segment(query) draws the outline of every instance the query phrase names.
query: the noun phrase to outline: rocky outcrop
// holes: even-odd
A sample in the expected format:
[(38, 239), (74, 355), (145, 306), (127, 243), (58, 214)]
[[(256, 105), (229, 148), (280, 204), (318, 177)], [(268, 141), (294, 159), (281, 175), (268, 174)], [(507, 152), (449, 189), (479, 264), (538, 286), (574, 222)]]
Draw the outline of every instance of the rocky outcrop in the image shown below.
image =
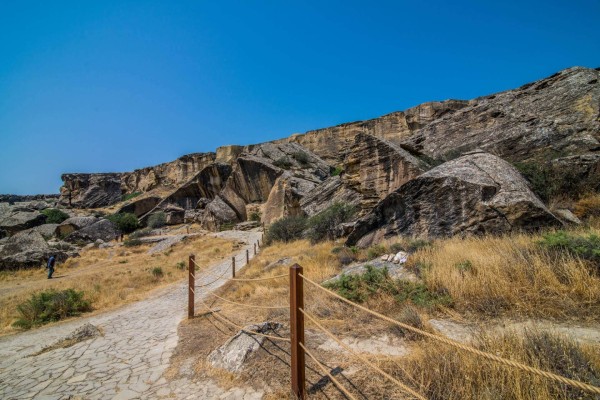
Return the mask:
[(0, 195), (0, 203), (6, 202), (10, 204), (21, 202), (46, 201), (50, 203), (57, 201), (60, 195), (58, 194), (50, 194), (28, 195), (1, 194)]
[[(246, 221), (248, 217), (247, 209), (249, 205), (266, 203), (262, 214), (262, 220), (268, 223), (283, 216), (296, 214), (301, 212), (300, 199), (329, 176), (330, 167), (322, 160), (299, 145), (294, 143), (277, 144), (273, 143), (266, 143), (255, 146), (250, 146), (237, 159), (232, 172), (219, 196), (216, 207), (207, 207), (203, 219), (206, 227), (210, 229), (225, 223), (234, 223)], [(232, 210), (236, 219), (232, 219)]]
[(122, 184), (121, 188), (123, 193), (147, 192), (158, 187), (164, 187), (173, 189), (186, 182), (205, 167), (215, 161), (215, 153), (193, 153), (181, 157), (176, 160), (154, 166), (136, 170), (122, 174)]
[(129, 203), (122, 206), (116, 213), (131, 213), (137, 216), (135, 217), (140, 217), (148, 213), (152, 210), (159, 204), (164, 200), (158, 196), (146, 196), (148, 197), (137, 198)]
[(368, 215), (359, 220), (346, 244), (365, 246), (391, 236), (400, 235), (431, 237), (443, 237), (461, 234), (497, 234), (521, 230), (533, 230), (546, 226), (559, 225), (560, 223), (533, 193), (522, 176), (508, 163), (500, 158), (483, 152), (469, 154), (441, 165), (406, 183), (379, 203)]
[(92, 243), (99, 239), (105, 242), (108, 242), (115, 239), (121, 233), (115, 224), (106, 219), (102, 219), (94, 223), (70, 234), (64, 238), (64, 241), (71, 243)]
[(46, 220), (46, 216), (37, 211), (28, 208), (10, 207), (5, 207), (0, 215), (0, 231), (4, 231), (9, 235), (13, 235), (18, 232), (44, 224)]
[(228, 145), (226, 146), (222, 146), (217, 148), (216, 153), (216, 162), (225, 163), (232, 165), (240, 154), (244, 152), (244, 146), (234, 145)]
[(50, 255), (51, 250), (41, 234), (33, 230), (18, 233), (8, 239), (0, 252), (0, 270), (37, 267), (43, 265), (45, 261)]
[(78, 208), (96, 208), (108, 206), (121, 201), (122, 194), (121, 189), (121, 174), (115, 173), (108, 173), (104, 174), (64, 174), (60, 177), (63, 181), (59, 203), (64, 206)]
[(416, 158), (406, 151), (390, 142), (365, 133), (358, 133), (351, 151), (344, 160), (344, 172), (342, 176), (342, 182), (350, 189), (359, 193), (361, 198), (360, 207), (363, 213), (369, 211), (381, 200), (407, 182), (425, 172), (429, 167), (426, 163)]
[(61, 237), (65, 237), (70, 234), (76, 231), (91, 225), (97, 222), (98, 218), (91, 216), (83, 216), (81, 217), (71, 217), (59, 224), (55, 231), (56, 236)]
[(201, 223), (204, 228), (213, 231), (220, 230), (221, 226), (225, 225), (229, 225), (233, 226), (234, 223), (239, 222), (239, 218), (236, 212), (218, 195), (214, 200), (207, 205), (202, 216)]
[(532, 161), (543, 162), (561, 157), (593, 153), (600, 151), (600, 71), (585, 68), (575, 67), (560, 72), (550, 77), (512, 90), (474, 99), (458, 111), (433, 120), (419, 129), (411, 136), (401, 141), (402, 146), (412, 151), (436, 159), (451, 159), (464, 152), (477, 148), (489, 151), (509, 161)]
[(342, 181), (341, 176), (332, 176), (326, 180), (320, 185), (316, 187), (304, 196), (300, 202), (300, 206), (306, 215), (311, 216), (316, 214), (324, 210), (335, 203), (339, 202), (355, 206), (359, 206), (361, 199), (360, 193), (346, 186)]

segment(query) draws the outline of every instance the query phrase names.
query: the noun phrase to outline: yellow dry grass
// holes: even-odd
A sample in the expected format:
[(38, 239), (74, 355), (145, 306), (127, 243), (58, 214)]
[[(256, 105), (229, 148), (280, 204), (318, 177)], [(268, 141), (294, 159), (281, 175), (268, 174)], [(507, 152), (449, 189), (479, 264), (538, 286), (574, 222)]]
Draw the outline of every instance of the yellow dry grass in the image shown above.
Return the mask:
[[(585, 262), (567, 253), (546, 252), (539, 244), (541, 235), (516, 234), (502, 237), (476, 237), (439, 240), (411, 255), (408, 267), (418, 272), (429, 290), (448, 293), (454, 302), (449, 309), (435, 311), (481, 324), (491, 316), (517, 318), (551, 318), (557, 320), (597, 320), (600, 313), (600, 279)], [(432, 399), (484, 399), (507, 398), (524, 399), (567, 398), (594, 398), (529, 374), (486, 361), (476, 356), (426, 340), (410, 340), (411, 354), (407, 357), (369, 356), (370, 360), (389, 373)], [(312, 246), (303, 240), (285, 244), (275, 244), (264, 249), (237, 277), (262, 278), (288, 273), (288, 266), (267, 267), (284, 257), (303, 266), (305, 276), (320, 283), (339, 273), (342, 267), (337, 255), (331, 251), (340, 244), (325, 241)], [(524, 344), (521, 331), (511, 335), (497, 334), (479, 337), (479, 346), (484, 350), (554, 372), (563, 354), (573, 355), (573, 346), (577, 348), (576, 353), (582, 355), (580, 369), (588, 368), (596, 377), (600, 375), (600, 359), (598, 346), (585, 345), (553, 346), (535, 350)], [(398, 329), (338, 301), (305, 283), (305, 309), (317, 317), (326, 328), (339, 336), (367, 337), (402, 333)], [(344, 352), (318, 351), (315, 347), (324, 340), (317, 327), (306, 321), (307, 344), (329, 367), (342, 366), (346, 372), (340, 379), (359, 398), (406, 398), (398, 388)], [(286, 346), (267, 340), (264, 349), (247, 361), (248, 365), (240, 380), (262, 388), (268, 387), (267, 398), (289, 398), (289, 354)], [(231, 282), (216, 292), (229, 300), (249, 305), (285, 306), (289, 304), (288, 278), (251, 282)], [(241, 325), (272, 320), (284, 323), (281, 335), (287, 336), (289, 316), (288, 310), (255, 309), (234, 305), (210, 297), (210, 306), (220, 309), (219, 314)], [(206, 315), (196, 328), (212, 338), (210, 342), (211, 349), (223, 343), (236, 329)], [(390, 295), (377, 294), (364, 303), (367, 307), (399, 319), (407, 308)], [(326, 388), (312, 393), (310, 398), (344, 398), (330, 383)], [(228, 375), (218, 373), (200, 361), (201, 370), (224, 385), (231, 385)], [(309, 360), (307, 377), (313, 384), (323, 376)], [(382, 244), (388, 249), (394, 243), (409, 243), (411, 239), (399, 238)], [(423, 320), (431, 310), (421, 309), (417, 312)], [(367, 249), (357, 255), (358, 260), (366, 258)], [(586, 228), (585, 233), (599, 233), (596, 228)], [(587, 375), (573, 378), (589, 382)]]
[[(94, 249), (83, 251), (80, 257), (67, 260), (64, 264), (58, 264), (54, 276), (57, 279), (47, 280), (45, 269), (41, 268), (29, 270), (5, 271), (0, 274), (0, 332), (4, 334), (16, 331), (11, 325), (18, 317), (16, 306), (27, 299), (34, 293), (49, 289), (61, 290), (71, 288), (84, 291), (86, 298), (92, 301), (93, 312), (100, 312), (145, 298), (151, 291), (184, 279), (187, 275), (187, 261), (190, 253), (194, 253), (200, 266), (205, 266), (215, 261), (231, 256), (233, 249), (233, 243), (224, 239), (207, 236), (200, 236), (196, 238), (190, 238), (163, 252), (150, 255), (147, 251), (151, 245), (143, 245), (135, 247), (119, 247), (104, 249)], [(156, 276), (152, 271), (156, 268), (162, 269), (162, 276)]]

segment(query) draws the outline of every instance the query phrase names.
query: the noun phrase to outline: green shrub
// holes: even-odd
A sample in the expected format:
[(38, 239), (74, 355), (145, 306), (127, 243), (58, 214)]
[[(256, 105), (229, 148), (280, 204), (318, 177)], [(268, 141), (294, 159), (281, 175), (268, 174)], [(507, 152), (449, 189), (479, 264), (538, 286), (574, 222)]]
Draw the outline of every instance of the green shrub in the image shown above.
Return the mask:
[(306, 229), (307, 223), (306, 217), (302, 216), (287, 216), (275, 222), (270, 225), (265, 238), (266, 243), (269, 244), (273, 242), (288, 242), (302, 238), (304, 230)]
[(372, 245), (367, 251), (367, 255), (368, 259), (374, 259), (374, 258), (382, 256), (382, 255), (386, 254), (386, 250), (385, 246), (381, 245)]
[(600, 236), (591, 233), (586, 236), (584, 235), (579, 236), (565, 231), (560, 230), (555, 232), (546, 234), (539, 243), (542, 246), (548, 249), (553, 250), (565, 251), (580, 258), (594, 262), (596, 265), (600, 265)]
[(260, 222), (261, 220), (261, 215), (260, 213), (255, 211), (250, 214), (249, 219), (251, 221)]
[(397, 253), (401, 251), (404, 251), (405, 247), (400, 243), (392, 243), (389, 248), (391, 253)]
[(307, 153), (302, 151), (300, 151), (293, 153), (293, 157), (299, 164), (304, 166), (308, 164), (309, 162), (309, 157)]
[(139, 192), (133, 192), (135, 193), (126, 194), (122, 195), (122, 201), (127, 201), (139, 196), (140, 195), (143, 193)]
[(84, 299), (84, 292), (71, 289), (59, 291), (51, 289), (32, 295), (30, 299), (18, 305), (17, 308), (20, 318), (13, 324), (16, 327), (27, 329), (47, 323), (78, 315), (84, 312), (91, 311), (91, 303)]
[(144, 229), (135, 230), (137, 231), (133, 232), (129, 235), (129, 239), (139, 239), (139, 238), (148, 236), (151, 234), (152, 230), (151, 228), (142, 228)]
[(280, 158), (273, 162), (273, 165), (283, 169), (287, 169), (291, 168), (293, 164), (292, 163), (289, 159), (288, 157), (284, 156)]
[(123, 243), (124, 246), (127, 247), (133, 247), (141, 245), (142, 243), (140, 239), (132, 238), (127, 238)]
[(139, 226), (139, 220), (134, 214), (130, 213), (117, 213), (106, 218), (114, 223), (121, 232), (126, 233), (130, 233), (136, 230)]
[(332, 167), (330, 168), (330, 172), (332, 176), (338, 176), (343, 172), (343, 168), (340, 166), (335, 166), (337, 167)]
[(164, 275), (164, 273), (161, 267), (155, 267), (153, 268), (152, 268), (151, 272), (154, 278), (159, 279), (163, 277)]
[(225, 222), (219, 225), (219, 231), (223, 231), (232, 230), (235, 224), (232, 222)]
[(176, 268), (180, 270), (184, 270), (186, 269), (186, 265), (185, 262), (181, 261), (176, 264)]
[(163, 211), (159, 211), (149, 216), (148, 221), (147, 223), (150, 228), (160, 228), (166, 225), (166, 215)]
[(341, 295), (350, 300), (360, 303), (366, 301), (370, 297), (378, 293), (385, 294), (393, 296), (396, 301), (401, 304), (408, 302), (416, 305), (425, 307), (446, 306), (452, 304), (451, 298), (446, 294), (436, 293), (429, 290), (424, 284), (390, 278), (387, 268), (378, 269), (367, 264), (365, 272), (361, 274), (343, 275), (331, 282), (325, 284), (326, 287), (336, 291)]
[(408, 252), (412, 253), (424, 248), (430, 247), (432, 244), (432, 242), (424, 239), (413, 239), (408, 242), (407, 248), (406, 246)]
[(350, 220), (355, 213), (355, 209), (354, 206), (343, 203), (335, 203), (326, 209), (310, 218), (308, 221), (307, 237), (310, 238), (313, 243), (323, 240), (332, 240), (338, 237), (338, 228), (341, 224)]
[(41, 211), (41, 213), (47, 217), (46, 219), (46, 223), (60, 224), (64, 221), (69, 218), (69, 215), (62, 211), (58, 209), (53, 208), (49, 208)]
[(357, 257), (356, 253), (352, 252), (349, 248), (344, 247), (337, 253), (338, 261), (339, 261), (341, 265), (347, 265), (355, 261), (356, 261)]

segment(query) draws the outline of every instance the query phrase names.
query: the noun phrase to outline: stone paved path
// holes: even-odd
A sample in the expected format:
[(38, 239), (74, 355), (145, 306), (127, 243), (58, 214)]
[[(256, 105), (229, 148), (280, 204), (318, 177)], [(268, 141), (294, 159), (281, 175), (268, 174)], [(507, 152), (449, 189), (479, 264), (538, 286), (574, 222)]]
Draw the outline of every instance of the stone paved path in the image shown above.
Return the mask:
[[(0, 339), (0, 399), (134, 399), (178, 398), (203, 399), (260, 399), (262, 394), (251, 389), (237, 388), (225, 392), (212, 381), (194, 383), (191, 379), (168, 382), (163, 375), (169, 365), (169, 361), (178, 341), (177, 326), (187, 313), (187, 283), (166, 288), (149, 299), (100, 315), (76, 320)], [(104, 336), (81, 342), (71, 347), (61, 348), (33, 356), (38, 351), (64, 337), (88, 321), (104, 330)], [(245, 251), (249, 248), (251, 257), (253, 244), (261, 237), (261, 232), (246, 232), (230, 231), (216, 234), (223, 237), (242, 240), (248, 243), (236, 256), (236, 264), (240, 269), (245, 263)], [(210, 267), (211, 273), (220, 275), (226, 269), (230, 269), (230, 259)], [(208, 276), (197, 281), (197, 286), (212, 281), (213, 277)], [(225, 280), (220, 280), (205, 289), (214, 289), (223, 284)]]

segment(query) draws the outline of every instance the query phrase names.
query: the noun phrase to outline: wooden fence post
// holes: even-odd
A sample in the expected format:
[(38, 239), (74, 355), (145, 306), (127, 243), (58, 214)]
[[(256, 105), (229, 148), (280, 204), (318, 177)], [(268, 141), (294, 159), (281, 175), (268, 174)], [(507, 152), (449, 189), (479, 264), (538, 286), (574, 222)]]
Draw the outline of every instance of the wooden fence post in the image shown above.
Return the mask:
[(246, 261), (248, 265), (249, 262), (249, 251), (250, 250), (246, 249)]
[(290, 267), (290, 306), (291, 368), (291, 377), (292, 391), (298, 399), (305, 399), (305, 354), (300, 344), (304, 344), (304, 316), (300, 310), (300, 308), (304, 309), (303, 294), (303, 280), (300, 276), (304, 269), (296, 263)]
[(254, 255), (258, 254), (257, 253), (257, 247), (255, 242), (253, 248), (254, 246)]
[(236, 271), (235, 264), (235, 256), (233, 256), (232, 259), (232, 277), (235, 278)]
[(190, 319), (194, 317), (195, 287), (195, 255), (191, 254), (189, 257), (189, 263), (188, 267), (189, 273), (189, 280), (188, 301), (188, 318)]

